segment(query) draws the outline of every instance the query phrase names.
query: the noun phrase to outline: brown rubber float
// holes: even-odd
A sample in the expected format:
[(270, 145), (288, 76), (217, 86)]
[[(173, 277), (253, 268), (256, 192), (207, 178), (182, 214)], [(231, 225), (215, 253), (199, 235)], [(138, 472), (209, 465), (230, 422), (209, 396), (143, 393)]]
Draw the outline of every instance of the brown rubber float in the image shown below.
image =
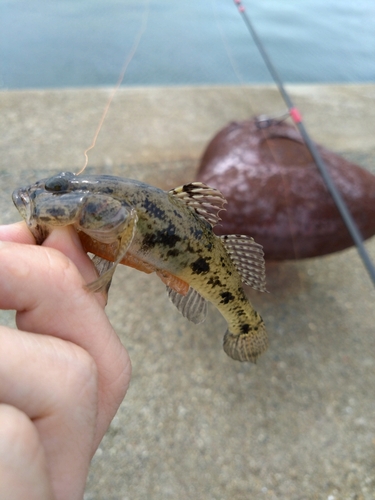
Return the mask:
[[(243, 234), (251, 236), (264, 247), (266, 260), (276, 260), (315, 257), (345, 249), (354, 244), (313, 160), (298, 131), (292, 126), (284, 122), (270, 122), (267, 127), (260, 127), (258, 118), (247, 121), (231, 123), (215, 135), (204, 152), (197, 175), (198, 180), (220, 190), (228, 201), (227, 210), (220, 213), (222, 221), (217, 227), (218, 234)], [(365, 239), (375, 234), (375, 175), (323, 147), (318, 145), (319, 152)]]

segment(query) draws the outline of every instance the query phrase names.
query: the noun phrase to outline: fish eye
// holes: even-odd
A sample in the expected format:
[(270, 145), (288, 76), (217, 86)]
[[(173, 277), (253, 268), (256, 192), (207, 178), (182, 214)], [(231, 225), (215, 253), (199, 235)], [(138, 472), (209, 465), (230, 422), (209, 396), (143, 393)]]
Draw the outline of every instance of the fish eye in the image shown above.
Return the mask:
[(65, 178), (60, 176), (56, 176), (49, 179), (45, 182), (45, 188), (47, 191), (56, 192), (62, 192), (67, 191), (69, 187), (69, 183), (68, 179)]

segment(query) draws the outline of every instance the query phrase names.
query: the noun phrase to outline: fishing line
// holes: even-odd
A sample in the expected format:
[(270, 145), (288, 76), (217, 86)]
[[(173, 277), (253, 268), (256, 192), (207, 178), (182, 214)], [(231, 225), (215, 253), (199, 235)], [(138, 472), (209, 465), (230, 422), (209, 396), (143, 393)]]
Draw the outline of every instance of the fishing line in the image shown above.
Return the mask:
[(262, 42), (254, 28), (242, 4), (241, 0), (234, 0), (234, 1), (271, 75), (278, 88), (281, 95), (288, 109), (290, 116), (295, 124), (312, 156), (327, 188), (330, 193), (353, 240), (364, 265), (375, 287), (375, 268), (365, 247), (363, 242), (363, 238), (341, 194), (334, 183), (324, 162), (314, 143), (311, 139), (303, 123), (301, 114), (294, 104), (286, 90), (280, 77), (266, 51)]
[(95, 133), (91, 144), (84, 152), (85, 161), (83, 166), (80, 170), (76, 175), (83, 173), (87, 166), (88, 162), (88, 157), (87, 153), (95, 147), (98, 136), (100, 132), (109, 109), (114, 98), (123, 80), (128, 67), (134, 56), (137, 50), (140, 43), (142, 37), (146, 29), (149, 13), (149, 0), (147, 0), (145, 8), (141, 25), (139, 29), (132, 47), (125, 61), (117, 82), (111, 93), (104, 110)]
[[(240, 73), (240, 71), (236, 62), (230, 51), (229, 45), (225, 36), (224, 31), (220, 22), (217, 10), (217, 1), (211, 0), (212, 11), (213, 11), (216, 24), (227, 56), (233, 72), (240, 83), (245, 83)], [(249, 104), (253, 112), (253, 109), (251, 103)]]
[[(287, 223), (288, 223), (289, 233), (294, 254), (297, 260), (298, 256), (295, 230), (293, 230), (293, 219), (294, 221), (293, 213), (290, 201), (290, 190), (287, 184), (284, 173), (281, 170), (280, 174), (281, 182), (283, 187), (282, 192), (285, 200)], [(245, 84), (246, 82), (242, 76), (233, 56), (232, 56), (230, 48), (223, 29), (220, 23), (217, 11), (217, 2), (211, 0), (213, 10), (215, 19), (222, 41), (224, 48), (233, 71), (240, 84)], [(266, 117), (258, 116), (257, 118), (260, 132), (263, 128), (263, 136), (267, 141), (267, 137), (265, 130), (269, 124), (285, 120), (289, 116), (289, 112), (284, 112), (276, 117)], [(267, 145), (276, 164), (278, 162), (274, 147), (267, 142)], [(257, 113), (249, 100), (248, 104), (251, 110), (254, 117)], [(299, 281), (302, 283), (301, 272), (302, 271), (298, 270)]]

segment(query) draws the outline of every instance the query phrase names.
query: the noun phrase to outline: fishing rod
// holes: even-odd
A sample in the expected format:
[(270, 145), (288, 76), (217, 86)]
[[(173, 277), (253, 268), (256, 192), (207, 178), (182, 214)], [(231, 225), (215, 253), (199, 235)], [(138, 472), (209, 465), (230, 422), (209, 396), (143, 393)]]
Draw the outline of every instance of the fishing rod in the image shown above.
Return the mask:
[(321, 175), (326, 185), (352, 238), (365, 267), (375, 287), (375, 268), (365, 247), (363, 242), (363, 238), (341, 194), (338, 190), (315, 144), (311, 139), (303, 123), (301, 114), (294, 104), (285, 88), (281, 79), (276, 69), (268, 55), (262, 42), (252, 24), (246, 12), (241, 0), (234, 0), (234, 1), (271, 75), (278, 88), (281, 95), (288, 109), (289, 114), (295, 124), (312, 156)]

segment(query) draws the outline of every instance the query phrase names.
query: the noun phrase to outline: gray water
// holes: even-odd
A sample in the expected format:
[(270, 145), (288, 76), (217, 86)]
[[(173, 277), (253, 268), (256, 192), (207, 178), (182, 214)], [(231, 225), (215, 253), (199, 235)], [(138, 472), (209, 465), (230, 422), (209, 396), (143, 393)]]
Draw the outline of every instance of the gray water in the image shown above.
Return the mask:
[[(125, 75), (124, 85), (169, 85), (259, 83), (271, 82), (270, 77), (240, 15), (231, 0), (149, 0), (53, 0), (0, 0), (0, 89), (114, 85), (143, 21), (147, 16), (147, 25), (135, 55)], [(245, 0), (246, 9), (281, 77), (287, 82), (375, 82), (375, 2), (371, 0), (303, 0)]]

